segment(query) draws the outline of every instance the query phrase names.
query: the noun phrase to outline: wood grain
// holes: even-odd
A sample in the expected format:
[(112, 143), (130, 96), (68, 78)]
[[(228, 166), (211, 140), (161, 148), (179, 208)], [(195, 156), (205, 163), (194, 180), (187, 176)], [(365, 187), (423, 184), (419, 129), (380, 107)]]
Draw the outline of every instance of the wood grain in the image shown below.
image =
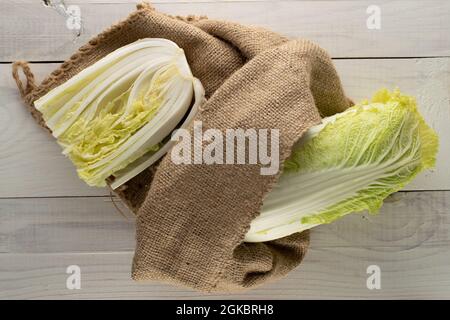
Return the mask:
[[(125, 208), (118, 198), (102, 197), (94, 197), (88, 198), (81, 197), (77, 198), (44, 198), (0, 199), (0, 253), (47, 253), (129, 251), (134, 250), (135, 243), (134, 236), (135, 230), (134, 215)], [(117, 210), (114, 203), (125, 215)]]
[[(122, 216), (113, 205), (111, 198), (84, 198), (40, 198), (18, 199), (0, 199), (0, 253), (64, 253), (132, 251), (135, 247), (134, 228), (134, 216), (115, 199), (116, 203), (127, 216)], [(432, 192), (400, 192), (387, 199), (379, 214), (375, 215), (361, 214), (350, 215), (331, 224), (313, 228), (311, 242), (313, 248), (335, 250), (333, 249), (357, 248), (369, 251), (392, 252), (401, 252), (410, 250), (420, 246), (429, 248), (450, 247), (450, 191)]]
[[(381, 30), (369, 30), (366, 26), (367, 15), (366, 10), (374, 1), (208, 1), (160, 1), (154, 5), (158, 10), (172, 14), (186, 15), (188, 14), (207, 15), (211, 18), (230, 20), (267, 27), (292, 37), (304, 37), (316, 42), (329, 51), (333, 57), (405, 57), (446, 56), (450, 55), (450, 36), (448, 32), (450, 28), (450, 8), (446, 0), (418, 1), (379, 1), (375, 3), (381, 8)], [(122, 19), (135, 8), (135, 1), (95, 1), (91, 2), (73, 1), (69, 3), (79, 5), (84, 23), (84, 30), (80, 38), (75, 40), (74, 33), (66, 28), (64, 19), (51, 9), (45, 7), (37, 1), (25, 1), (9, 0), (0, 2), (0, 11), (2, 15), (0, 22), (0, 61), (11, 61), (21, 59), (37, 61), (57, 61), (66, 59), (80, 46), (93, 36), (117, 21)], [(20, 20), (16, 17), (20, 12)]]
[[(0, 197), (43, 197), (66, 196), (88, 196), (109, 195), (109, 190), (89, 187), (79, 180), (70, 161), (60, 154), (60, 148), (48, 134), (36, 125), (20, 101), (15, 84), (10, 75), (11, 65), (0, 65), (0, 96), (2, 100), (0, 111), (0, 173), (4, 183), (0, 183)], [(450, 135), (450, 102), (449, 98), (450, 82), (450, 58), (431, 58), (429, 59), (382, 59), (336, 60), (335, 63), (347, 94), (356, 101), (369, 97), (377, 90), (382, 87), (392, 88), (398, 86), (401, 90), (417, 97), (420, 109), (427, 121), (437, 132), (441, 138), (441, 142), (436, 171), (423, 173), (404, 190), (450, 190), (450, 163), (447, 159), (450, 155), (450, 145), (447, 140)], [(32, 68), (39, 79), (56, 68), (57, 64), (32, 64)]]
[[(91, 196), (108, 195), (109, 191), (105, 189), (88, 187), (85, 183), (78, 178), (74, 167), (69, 160), (61, 154), (61, 149), (50, 134), (37, 125), (22, 102), (15, 83), (11, 75), (11, 65), (0, 65), (0, 161), (0, 175), (2, 179), (0, 186), (0, 197), (31, 197), (54, 196)], [(38, 80), (55, 68), (58, 64), (33, 64), (32, 68), (36, 75)]]
[[(232, 299), (326, 299), (334, 298), (352, 299), (446, 299), (450, 298), (450, 247), (432, 248), (419, 247), (401, 252), (372, 251), (360, 248), (330, 249), (311, 248), (301, 266), (279, 281), (244, 293), (234, 294), (202, 294), (186, 289), (162, 284), (158, 282), (144, 283), (133, 282), (130, 278), (131, 253), (124, 252), (60, 254), (0, 254), (0, 299), (187, 299), (211, 299), (215, 298)], [(68, 275), (64, 272), (69, 265), (78, 265), (81, 269), (81, 290), (68, 290), (65, 286)], [(381, 290), (368, 290), (366, 286), (367, 270), (368, 265), (378, 265), (381, 270)]]
[[(226, 295), (215, 294), (205, 295), (190, 290), (157, 283), (136, 283), (130, 280), (130, 267), (134, 245), (133, 221), (124, 219), (113, 210), (111, 203), (100, 198), (80, 199), (0, 199), (2, 222), (0, 226), (0, 237), (2, 244), (0, 258), (0, 299), (181, 299), (185, 298), (266, 299), (360, 298), (410, 299), (415, 298), (450, 298), (450, 217), (449, 212), (450, 196), (448, 192), (401, 192), (388, 199), (379, 215), (370, 216), (350, 215), (332, 224), (318, 227), (312, 230), (311, 245), (303, 264), (282, 280), (245, 293)], [(82, 274), (82, 290), (68, 290), (65, 286), (67, 266), (74, 264), (80, 266)], [(381, 269), (381, 290), (368, 290), (366, 286), (368, 265), (378, 265)]]

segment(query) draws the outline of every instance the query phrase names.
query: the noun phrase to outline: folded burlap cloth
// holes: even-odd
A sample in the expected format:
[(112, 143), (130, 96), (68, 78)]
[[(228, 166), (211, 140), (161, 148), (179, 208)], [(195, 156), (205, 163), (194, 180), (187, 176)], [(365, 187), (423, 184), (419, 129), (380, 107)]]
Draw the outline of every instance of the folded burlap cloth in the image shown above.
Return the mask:
[[(204, 86), (207, 99), (196, 118), (202, 122), (204, 130), (211, 128), (223, 130), (237, 128), (272, 128), (280, 130), (280, 164), (289, 156), (293, 145), (307, 128), (320, 122), (321, 116), (328, 116), (346, 109), (351, 103), (345, 96), (335, 69), (327, 53), (315, 44), (305, 40), (290, 40), (271, 31), (230, 22), (211, 20), (201, 17), (173, 17), (157, 12), (147, 4), (142, 4), (127, 19), (113, 26), (88, 42), (40, 84), (36, 85), (29, 67), (23, 62), (15, 63), (13, 72), (22, 94), (34, 117), (45, 127), (42, 118), (32, 105), (35, 100), (115, 49), (142, 38), (153, 37), (170, 39), (183, 48), (195, 77), (199, 78)], [(202, 291), (235, 291), (256, 286), (266, 281), (281, 277), (300, 263), (306, 252), (309, 240), (308, 232), (297, 233), (285, 238), (265, 243), (244, 243), (243, 240), (251, 221), (259, 214), (263, 200), (277, 181), (279, 175), (260, 175), (260, 165), (175, 165), (167, 155), (159, 163), (131, 180), (116, 193), (137, 215), (137, 242), (131, 277), (136, 280), (157, 280), (184, 285)], [(18, 70), (21, 66), (28, 80), (26, 86), (19, 81)]]

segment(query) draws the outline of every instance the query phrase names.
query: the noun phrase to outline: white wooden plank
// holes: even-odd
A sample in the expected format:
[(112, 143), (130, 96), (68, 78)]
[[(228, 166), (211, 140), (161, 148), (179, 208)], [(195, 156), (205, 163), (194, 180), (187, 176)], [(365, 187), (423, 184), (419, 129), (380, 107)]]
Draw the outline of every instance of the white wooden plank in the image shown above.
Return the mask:
[[(0, 199), (0, 253), (83, 253), (122, 251), (133, 251), (135, 246), (134, 216), (120, 204), (116, 203), (127, 216), (122, 216), (113, 205), (110, 198), (45, 198), (31, 199)], [(313, 248), (333, 250), (337, 248), (356, 248), (371, 251), (403, 252), (418, 247), (436, 248), (450, 247), (450, 191), (434, 192), (400, 192), (387, 199), (378, 215), (356, 214), (349, 215), (331, 224), (317, 227), (311, 230), (311, 243)]]
[[(132, 252), (111, 252), (112, 245), (117, 246), (117, 250), (132, 246), (132, 232), (126, 224), (120, 223), (117, 214), (109, 212), (110, 206), (103, 202), (83, 204), (87, 199), (18, 199), (0, 200), (2, 222), (0, 234), (3, 243), (15, 242), (10, 248), (22, 253), (0, 253), (0, 299), (168, 299), (198, 298), (207, 299), (221, 298), (228, 299), (271, 299), (275, 297), (282, 299), (331, 298), (382, 298), (395, 299), (428, 298), (441, 299), (450, 298), (450, 252), (449, 211), (450, 192), (409, 192), (398, 194), (387, 202), (379, 215), (363, 219), (356, 215), (348, 216), (333, 224), (313, 229), (310, 248), (304, 262), (284, 279), (245, 293), (229, 295), (214, 294), (204, 295), (187, 289), (165, 285), (157, 282), (147, 283), (136, 283), (129, 279)], [(68, 290), (65, 286), (67, 275), (65, 271), (68, 266), (74, 264), (81, 267), (82, 290)], [(368, 265), (378, 265), (381, 269), (381, 290), (370, 290), (366, 289), (367, 269)], [(104, 249), (109, 252), (87, 252), (69, 253), (78, 245), (85, 250), (89, 247), (93, 250)], [(8, 234), (23, 235), (13, 239)], [(63, 239), (64, 233), (68, 240)]]
[[(0, 111), (0, 127), (2, 131), (0, 138), (0, 172), (2, 179), (0, 186), (0, 197), (82, 196), (108, 195), (109, 191), (105, 189), (89, 188), (79, 180), (70, 161), (62, 156), (59, 148), (51, 137), (37, 126), (20, 101), (15, 84), (10, 75), (11, 65), (0, 65), (0, 100), (2, 104)], [(407, 93), (417, 96), (420, 109), (429, 123), (433, 126), (441, 138), (441, 142), (436, 171), (423, 173), (404, 190), (450, 190), (450, 145), (447, 138), (450, 134), (450, 102), (449, 98), (450, 84), (450, 58), (434, 58), (432, 59), (375, 59), (353, 60), (336, 60), (335, 63), (343, 81), (344, 86), (349, 96), (356, 100), (371, 96), (375, 91), (384, 86), (392, 88), (397, 86)], [(56, 67), (56, 64), (32, 64), (32, 68), (40, 79)]]
[[(184, 15), (188, 14), (207, 15), (211, 18), (231, 20), (243, 23), (263, 26), (292, 37), (303, 37), (315, 41), (328, 50), (333, 57), (389, 57), (448, 56), (450, 52), (450, 36), (447, 31), (450, 27), (450, 5), (446, 0), (420, 1), (378, 1), (381, 11), (381, 30), (369, 30), (366, 26), (367, 15), (366, 10), (374, 1), (357, 1), (215, 1), (189, 2), (167, 1), (155, 4), (156, 8), (167, 13)], [(39, 2), (8, 1), (0, 3), (0, 61), (9, 61), (21, 59), (40, 61), (51, 61), (67, 59), (73, 51), (93, 36), (113, 23), (123, 18), (134, 9), (135, 3), (84, 2), (70, 0), (70, 4), (80, 5), (85, 31), (75, 43), (73, 32), (65, 27), (65, 20), (51, 9), (46, 8)]]
[[(450, 247), (430, 248), (419, 247), (401, 252), (375, 251), (357, 248), (323, 249), (313, 247), (309, 251), (303, 263), (283, 279), (243, 293), (235, 294), (202, 294), (183, 288), (161, 284), (157, 282), (143, 283), (133, 282), (130, 278), (131, 253), (61, 254), (0, 254), (0, 299), (187, 299), (274, 299), (315, 299), (347, 298), (360, 299), (366, 298), (377, 299), (450, 299)], [(81, 269), (81, 290), (66, 290), (66, 268), (70, 265), (78, 265)], [(366, 286), (367, 272), (368, 265), (378, 265), (381, 270), (381, 290), (368, 290)]]
[[(135, 231), (134, 215), (122, 204), (118, 198), (103, 197), (81, 198), (44, 198), (0, 199), (0, 253), (42, 253), (75, 252), (134, 251), (135, 241), (134, 237)], [(114, 203), (120, 210), (119, 212)]]
[[(71, 162), (61, 154), (61, 149), (50, 135), (36, 124), (21, 100), (15, 83), (11, 75), (11, 65), (0, 65), (0, 99), (1, 103), (0, 112), (0, 175), (2, 179), (0, 186), (0, 197), (24, 197), (55, 196), (108, 195), (109, 191), (102, 188), (93, 188), (89, 187), (79, 179)], [(44, 75), (48, 73), (58, 65), (54, 64), (39, 64), (31, 66), (38, 79), (42, 79)]]
[[(175, 3), (189, 3), (220, 2), (254, 2), (277, 1), (309, 1), (307, 0), (153, 0), (151, 1), (146, 1), (151, 3), (152, 5), (155, 4), (168, 2)], [(96, 3), (105, 4), (123, 4), (125, 3), (130, 4), (134, 4), (136, 5), (143, 2), (142, 0), (88, 0), (84, 2), (92, 4), (98, 4)], [(11, 3), (20, 4), (30, 4), (35, 3), (40, 0), (6, 0)], [(70, 5), (76, 1), (65, 0), (66, 5)], [(329, 1), (343, 1), (341, 0), (326, 0)]]

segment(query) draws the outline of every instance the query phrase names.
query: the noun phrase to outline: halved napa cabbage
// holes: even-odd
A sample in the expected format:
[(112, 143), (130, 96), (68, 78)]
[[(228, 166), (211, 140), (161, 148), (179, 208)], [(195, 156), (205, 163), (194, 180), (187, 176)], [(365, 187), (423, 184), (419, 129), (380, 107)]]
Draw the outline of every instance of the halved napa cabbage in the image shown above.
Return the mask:
[(172, 142), (165, 138), (178, 126), (185, 126), (191, 121), (204, 97), (204, 90), (199, 80), (193, 77), (183, 50), (168, 39), (148, 39), (140, 40), (120, 48), (101, 59), (36, 101), (34, 105), (42, 114), (46, 124), (63, 149), (63, 153), (69, 157), (76, 167), (79, 177), (92, 186), (105, 186), (107, 177), (114, 177), (111, 187), (116, 188), (138, 174), (156, 161), (166, 153)]

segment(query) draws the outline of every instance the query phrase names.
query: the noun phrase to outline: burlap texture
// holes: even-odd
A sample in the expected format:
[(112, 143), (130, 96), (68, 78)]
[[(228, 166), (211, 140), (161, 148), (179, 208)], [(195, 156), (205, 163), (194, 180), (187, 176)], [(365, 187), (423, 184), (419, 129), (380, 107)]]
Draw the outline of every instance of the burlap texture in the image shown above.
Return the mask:
[[(45, 126), (40, 114), (31, 106), (35, 100), (115, 49), (142, 38), (151, 37), (167, 38), (175, 42), (184, 50), (193, 73), (204, 85), (207, 99), (196, 119), (202, 121), (204, 130), (211, 128), (223, 130), (231, 128), (275, 128), (280, 130), (280, 162), (288, 157), (294, 144), (308, 127), (318, 123), (321, 118), (344, 110), (351, 104), (344, 94), (337, 74), (329, 57), (323, 49), (306, 40), (291, 40), (264, 29), (227, 22), (194, 17), (181, 18), (160, 14), (144, 3), (125, 20), (113, 26), (90, 41), (39, 85), (35, 84), (28, 66), (20, 62), (15, 64), (13, 74), (33, 115), (41, 125)], [(270, 242), (253, 244), (242, 242), (250, 223), (258, 214), (264, 198), (276, 182), (279, 175), (266, 176), (260, 175), (260, 165), (175, 165), (167, 155), (161, 162), (145, 171), (115, 192), (137, 215), (137, 243), (131, 276), (137, 280), (158, 280), (179, 284), (203, 291), (234, 291), (251, 287), (286, 274), (301, 262), (307, 249), (309, 238), (308, 231)], [(28, 79), (26, 88), (20, 83), (17, 70), (21, 65)]]

